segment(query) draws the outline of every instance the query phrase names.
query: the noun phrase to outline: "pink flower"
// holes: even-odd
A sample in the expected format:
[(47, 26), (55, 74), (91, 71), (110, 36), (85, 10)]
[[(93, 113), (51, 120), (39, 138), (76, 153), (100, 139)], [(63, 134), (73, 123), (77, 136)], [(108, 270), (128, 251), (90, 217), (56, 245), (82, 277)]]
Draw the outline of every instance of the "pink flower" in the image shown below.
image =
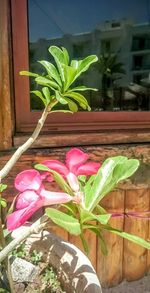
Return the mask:
[(16, 208), (17, 210), (11, 214), (7, 216), (7, 226), (8, 230), (13, 230), (21, 226), (22, 225), (41, 207), (55, 204), (59, 204), (68, 202), (73, 199), (69, 194), (60, 192), (52, 192), (45, 190), (44, 186), (43, 186), (41, 177), (39, 172), (33, 169), (32, 169), (21, 172), (17, 175), (15, 181), (15, 187), (21, 192), (18, 196), (16, 202)]
[[(59, 173), (64, 176), (67, 180), (70, 186), (73, 190), (73, 191), (78, 192), (79, 190), (79, 183), (77, 177), (77, 176), (82, 175), (91, 175), (97, 173), (98, 169), (100, 168), (100, 164), (95, 162), (87, 162), (87, 161), (89, 157), (88, 155), (77, 148), (72, 148), (66, 155), (66, 165), (64, 164), (58, 160), (47, 160), (42, 163), (47, 166), (49, 168)], [(50, 182), (52, 177), (47, 175), (50, 173), (46, 172), (43, 174), (43, 178), (48, 176), (48, 178), (47, 178)]]

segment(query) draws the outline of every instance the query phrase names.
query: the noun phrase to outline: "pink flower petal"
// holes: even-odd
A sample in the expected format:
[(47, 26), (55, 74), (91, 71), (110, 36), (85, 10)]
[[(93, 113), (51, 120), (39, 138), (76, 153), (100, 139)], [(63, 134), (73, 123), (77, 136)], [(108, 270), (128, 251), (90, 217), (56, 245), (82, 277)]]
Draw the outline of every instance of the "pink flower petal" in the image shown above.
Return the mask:
[(41, 177), (39, 172), (33, 169), (29, 169), (31, 170), (26, 170), (18, 174), (15, 179), (15, 185), (16, 189), (22, 192), (28, 189), (37, 190), (40, 188), (41, 182), (42, 182)]
[(68, 153), (67, 151), (66, 158), (66, 164), (69, 170), (76, 175), (77, 168), (83, 164), (88, 160), (89, 156), (85, 153), (81, 151), (81, 150), (77, 148), (75, 148), (71, 149)]
[(11, 231), (12, 231), (17, 228), (21, 226), (42, 206), (42, 204), (39, 200), (38, 202), (33, 202), (27, 207), (23, 209), (19, 210), (18, 210), (7, 216), (7, 229)]
[(77, 180), (77, 176), (70, 172), (67, 176), (68, 177), (66, 177), (70, 186), (74, 192), (78, 192), (80, 188), (78, 178)]
[(53, 182), (54, 180), (50, 173), (48, 172), (43, 172), (41, 175), (41, 179), (44, 180), (46, 180), (50, 182)]
[(39, 200), (40, 198), (38, 194), (34, 191), (30, 190), (27, 190), (23, 192), (18, 196), (16, 206), (17, 209), (22, 209), (28, 207), (33, 201), (35, 202)]
[(90, 163), (87, 163), (83, 165), (82, 165), (77, 169), (77, 173), (78, 177), (80, 175), (89, 175), (96, 174), (100, 167), (100, 163), (92, 162), (88, 162)]
[(47, 160), (42, 163), (42, 164), (47, 166), (49, 168), (63, 175), (67, 175), (68, 174), (68, 170), (66, 166), (64, 164), (57, 160)]
[(74, 198), (69, 195), (69, 194), (61, 192), (51, 192), (44, 189), (42, 190), (41, 191), (41, 195), (43, 202), (43, 206), (53, 205), (56, 204), (60, 204), (68, 202), (72, 200)]

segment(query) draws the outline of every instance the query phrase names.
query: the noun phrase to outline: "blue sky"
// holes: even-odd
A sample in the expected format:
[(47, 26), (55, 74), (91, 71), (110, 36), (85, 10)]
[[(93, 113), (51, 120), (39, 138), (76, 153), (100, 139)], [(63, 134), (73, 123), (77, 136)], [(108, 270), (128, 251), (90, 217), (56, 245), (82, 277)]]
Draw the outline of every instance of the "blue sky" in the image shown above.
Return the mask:
[(150, 0), (28, 0), (29, 12), (29, 21), (30, 27), (29, 31), (30, 41), (36, 41), (40, 38), (50, 39), (51, 38), (61, 37), (64, 34), (76, 34), (91, 31), (100, 23), (106, 20), (119, 20), (122, 18), (126, 18), (133, 19), (135, 23), (142, 23), (150, 21)]

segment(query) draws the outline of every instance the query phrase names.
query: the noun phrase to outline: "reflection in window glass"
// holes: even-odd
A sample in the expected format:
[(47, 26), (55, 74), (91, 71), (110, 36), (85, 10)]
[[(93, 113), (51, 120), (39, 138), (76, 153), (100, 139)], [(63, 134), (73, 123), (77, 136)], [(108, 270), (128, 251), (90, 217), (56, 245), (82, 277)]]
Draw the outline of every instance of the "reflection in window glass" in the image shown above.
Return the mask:
[[(30, 71), (34, 72), (43, 70), (37, 62), (37, 60), (51, 60), (47, 49), (52, 45), (63, 46), (67, 48), (72, 59), (78, 59), (83, 58), (90, 54), (96, 54), (99, 58), (99, 62), (91, 67), (88, 73), (82, 74), (82, 84), (98, 88), (98, 92), (92, 92), (85, 94), (93, 111), (143, 111), (150, 110), (150, 0), (104, 0), (81, 0), (28, 0), (29, 38)], [(42, 110), (42, 105), (31, 97), (31, 110)], [(31, 90), (38, 88), (31, 80)]]

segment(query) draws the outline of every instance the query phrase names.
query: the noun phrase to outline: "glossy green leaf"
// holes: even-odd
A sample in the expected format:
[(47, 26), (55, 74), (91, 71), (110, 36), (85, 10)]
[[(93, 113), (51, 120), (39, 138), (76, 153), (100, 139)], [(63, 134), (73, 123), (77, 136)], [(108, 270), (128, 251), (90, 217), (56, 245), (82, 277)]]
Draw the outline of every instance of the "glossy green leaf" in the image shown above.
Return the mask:
[(0, 183), (0, 193), (1, 193), (5, 190), (7, 189), (7, 185), (5, 184)]
[(111, 216), (111, 214), (105, 214), (99, 215), (95, 214), (83, 209), (82, 208), (80, 213), (81, 221), (82, 223), (87, 222), (93, 220), (95, 220), (104, 225), (106, 225), (108, 222)]
[(27, 71), (21, 71), (18, 73), (22, 76), (36, 77), (40, 76), (38, 74)]
[(39, 63), (43, 65), (47, 71), (47, 72), (51, 79), (52, 78), (60, 85), (58, 86), (62, 86), (62, 82), (61, 81), (60, 76), (55, 66), (51, 63), (47, 61), (43, 60), (44, 61), (39, 61)]
[(56, 94), (56, 99), (62, 104), (68, 104), (67, 100), (57, 91), (55, 92)]
[(92, 211), (102, 198), (116, 186), (119, 181), (127, 178), (133, 174), (137, 169), (139, 165), (138, 161), (136, 160), (129, 159), (126, 157), (122, 156), (118, 156), (116, 157), (108, 158), (103, 164), (99, 170), (92, 185), (90, 191), (88, 187), (88, 194), (85, 187), (85, 204), (86, 208), (90, 211)]
[(53, 222), (66, 230), (71, 234), (76, 235), (80, 235), (81, 233), (80, 225), (79, 221), (75, 218), (64, 213), (58, 210), (51, 208), (47, 208), (46, 210), (46, 214)]
[(69, 97), (73, 99), (77, 102), (78, 102), (81, 107), (85, 110), (87, 109), (88, 111), (89, 109), (90, 108), (86, 99), (84, 96), (76, 92), (68, 92), (64, 94), (65, 97)]
[(64, 85), (64, 91), (66, 91), (73, 82), (76, 75), (76, 69), (70, 66), (68, 66), (64, 64), (63, 63), (64, 73), (65, 82)]
[(98, 242), (98, 243), (103, 254), (106, 255), (108, 254), (108, 251), (106, 243), (104, 238), (102, 234), (99, 226), (93, 225), (83, 225), (83, 229), (87, 229), (91, 231), (96, 234), (96, 237), (97, 235), (99, 241)]
[(88, 256), (89, 254), (89, 246), (87, 241), (83, 233), (81, 233), (80, 236), (81, 241), (85, 252)]
[(63, 54), (64, 56), (65, 64), (68, 65), (69, 63), (69, 56), (68, 52), (66, 48), (62, 47)]
[(35, 78), (36, 83), (40, 85), (47, 86), (48, 86), (54, 90), (59, 89), (60, 89), (59, 85), (55, 82), (45, 77), (39, 77)]
[(5, 208), (7, 205), (7, 203), (5, 199), (0, 197), (0, 205)]
[(109, 226), (104, 226), (104, 229), (107, 230), (112, 233), (120, 236), (130, 241), (134, 242), (134, 243), (139, 245), (147, 249), (150, 249), (150, 242), (147, 241), (138, 236), (130, 234), (120, 230), (114, 228), (108, 225)]
[(90, 66), (91, 64), (98, 61), (98, 59), (96, 55), (91, 55), (82, 60), (81, 61), (78, 67), (77, 72), (76, 78), (81, 75), (81, 73), (85, 72)]
[(44, 87), (43, 89), (42, 87), (42, 91), (44, 95), (46, 100), (46, 104), (48, 105), (50, 103), (51, 99), (51, 97), (50, 92), (48, 87)]
[(30, 91), (30, 93), (32, 93), (37, 96), (37, 97), (41, 99), (45, 106), (47, 105), (46, 100), (43, 96), (41, 92), (37, 90), (33, 91)]
[(75, 112), (79, 111), (78, 110), (78, 108), (77, 104), (70, 99), (68, 98), (66, 98), (67, 102), (68, 102), (68, 106), (70, 110), (70, 111)]
[(95, 88), (91, 88), (84, 86), (79, 86), (68, 90), (69, 94), (70, 92), (79, 91), (85, 91), (90, 90), (97, 91), (99, 90)]
[(116, 176), (116, 182), (118, 183), (120, 181), (125, 179), (129, 177), (133, 174), (134, 174), (137, 169), (138, 169), (139, 165), (139, 161), (136, 159), (130, 159), (124, 162), (126, 163), (123, 164), (118, 164), (115, 168), (113, 175), (115, 178)]
[(60, 77), (61, 75), (61, 79), (64, 83), (65, 79), (64, 74), (64, 70), (62, 64), (66, 64), (67, 65), (66, 61), (66, 57), (64, 57), (64, 53), (60, 48), (55, 46), (52, 46), (48, 49), (49, 51), (53, 57), (57, 65), (57, 67), (59, 71)]
[(77, 69), (79, 65), (79, 61), (77, 60), (72, 60), (70, 65), (72, 65), (70, 66), (74, 68)]

